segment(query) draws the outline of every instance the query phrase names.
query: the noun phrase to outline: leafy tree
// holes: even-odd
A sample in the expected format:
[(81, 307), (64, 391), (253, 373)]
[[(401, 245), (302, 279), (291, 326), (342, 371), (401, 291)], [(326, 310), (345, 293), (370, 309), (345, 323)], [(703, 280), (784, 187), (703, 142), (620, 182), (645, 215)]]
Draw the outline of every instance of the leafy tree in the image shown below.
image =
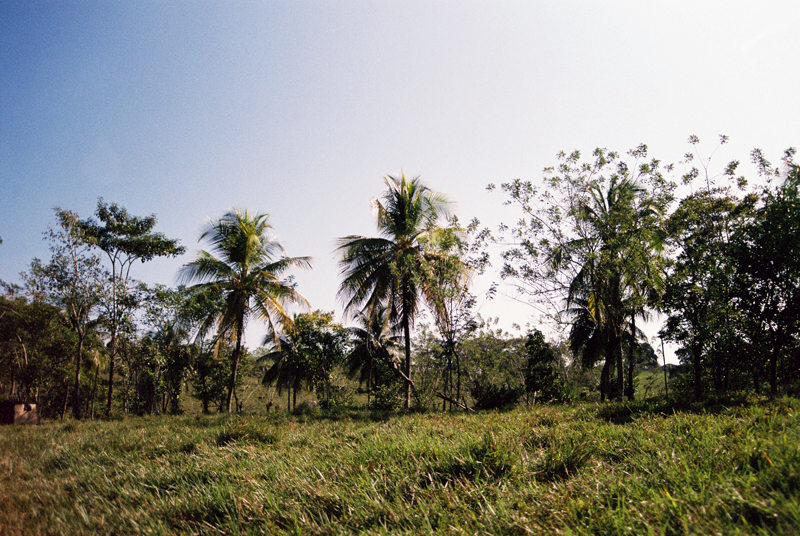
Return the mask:
[(105, 274), (101, 268), (99, 258), (88, 251), (88, 244), (82, 230), (76, 213), (56, 208), (57, 229), (52, 227), (44, 234), (50, 243), (51, 259), (46, 265), (38, 259), (33, 259), (29, 272), (22, 274), (28, 293), (35, 299), (40, 299), (62, 308), (77, 339), (74, 358), (73, 411), (76, 418), (80, 418), (82, 410), (81, 391), (81, 373), (83, 366), (84, 346), (91, 331), (97, 323), (92, 315), (102, 296)]
[(483, 323), (479, 329), (464, 340), (461, 349), (467, 381), (467, 385), (475, 407), (482, 409), (500, 408), (517, 403), (525, 394), (525, 376), (526, 358), (523, 338), (515, 337), (499, 329), (491, 330), (488, 323)]
[(349, 334), (345, 328), (337, 323), (333, 322), (333, 312), (314, 311), (306, 314), (300, 314), (295, 317), (293, 334), (297, 341), (296, 345), (304, 357), (304, 361), (309, 365), (311, 382), (324, 408), (337, 404), (334, 394), (333, 378), (335, 370), (344, 365), (344, 360), (348, 351), (349, 341)]
[[(797, 357), (798, 341), (800, 337), (800, 241), (800, 167), (791, 161), (795, 150), (789, 149), (784, 156), (785, 180), (775, 188), (766, 187), (761, 196), (763, 203), (755, 212), (754, 217), (744, 222), (732, 240), (732, 255), (737, 262), (733, 293), (735, 306), (741, 312), (746, 346), (754, 356), (764, 356), (757, 360), (765, 364), (771, 395), (778, 395), (779, 368), (783, 368), (785, 379), (797, 378), (800, 371), (800, 361)], [(771, 179), (780, 175), (780, 170), (771, 170), (769, 162), (757, 151), (753, 151), (753, 158), (762, 174)]]
[(229, 348), (225, 347), (216, 351), (213, 344), (199, 344), (199, 351), (194, 360), (193, 372), (190, 379), (194, 396), (202, 402), (203, 413), (210, 414), (210, 405), (215, 402), (220, 409), (224, 409), (227, 400), (226, 391), (230, 377), (230, 367), (226, 365), (224, 357), (230, 357)]
[[(314, 389), (323, 407), (330, 407), (336, 403), (334, 392), (333, 377), (335, 370), (343, 365), (349, 341), (348, 331), (339, 324), (333, 321), (333, 312), (312, 311), (314, 312), (294, 315), (293, 329), (282, 336), (279, 343), (273, 342), (271, 349), (262, 357), (262, 362), (273, 362), (272, 366), (266, 371), (262, 380), (264, 384), (276, 384), (279, 394), (285, 388), (289, 388), (289, 396), (294, 391), (295, 406), (297, 391), (305, 384)], [(290, 411), (292, 406), (290, 397), (288, 407)]]
[(97, 220), (91, 218), (77, 222), (82, 234), (87, 241), (106, 253), (111, 268), (110, 277), (110, 295), (104, 300), (109, 331), (109, 381), (107, 397), (107, 413), (111, 413), (113, 396), (114, 376), (117, 348), (117, 338), (122, 323), (126, 321), (136, 305), (129, 290), (130, 280), (130, 269), (137, 260), (143, 262), (150, 261), (156, 257), (181, 255), (186, 251), (176, 240), (167, 238), (161, 233), (152, 232), (157, 222), (156, 216), (140, 217), (130, 215), (125, 208), (114, 203), (108, 204), (100, 197), (95, 214)]
[(233, 209), (218, 220), (210, 223), (199, 239), (210, 242), (212, 252), (200, 251), (194, 260), (181, 269), (180, 278), (183, 283), (195, 282), (191, 289), (194, 293), (202, 295), (210, 303), (219, 305), (210, 312), (201, 326), (200, 333), (206, 333), (216, 326), (217, 339), (220, 344), (226, 337), (233, 348), (226, 411), (230, 413), (236, 383), (245, 327), (251, 319), (265, 321), (276, 342), (281, 331), (292, 328), (292, 319), (286, 311), (288, 305), (307, 305), (307, 301), (297, 291), (291, 281), (282, 278), (293, 267), (310, 267), (309, 257), (285, 257), (282, 244), (267, 234), (270, 227), (267, 214), (250, 215), (247, 211)]
[(544, 401), (554, 400), (559, 402), (564, 396), (564, 391), (562, 379), (557, 368), (558, 357), (552, 346), (546, 342), (541, 331), (535, 330), (527, 335), (525, 343), (525, 351), (527, 358), (524, 375), (526, 392)]
[[(738, 312), (732, 302), (732, 279), (736, 270), (736, 260), (732, 257), (731, 240), (736, 231), (751, 217), (757, 198), (751, 194), (740, 199), (731, 192), (731, 185), (736, 184), (742, 189), (746, 184), (744, 177), (735, 177), (738, 161), (731, 161), (719, 175), (712, 175), (709, 164), (712, 157), (702, 159), (691, 153), (686, 153), (684, 162), (692, 167), (683, 176), (683, 183), (691, 188), (691, 193), (683, 199), (666, 223), (668, 239), (676, 255), (668, 270), (661, 307), (668, 317), (662, 332), (662, 337), (682, 344), (677, 356), (691, 367), (693, 392), (697, 400), (705, 393), (704, 380), (710, 370), (716, 390), (723, 391), (730, 380), (729, 374), (738, 352)], [(758, 384), (758, 367), (752, 367), (753, 383)], [(688, 142), (697, 148), (700, 139), (691, 135)], [(727, 137), (720, 136), (720, 146), (727, 143)]]
[(424, 286), (427, 276), (424, 269), (430, 256), (424, 245), (426, 238), (439, 231), (438, 219), (447, 215), (448, 201), (444, 196), (431, 190), (417, 178), (409, 179), (402, 175), (398, 178), (389, 176), (383, 177), (387, 189), (380, 200), (372, 200), (377, 213), (377, 224), (380, 237), (348, 236), (339, 240), (337, 249), (342, 255), (340, 265), (343, 278), (337, 296), (345, 302), (345, 313), (354, 314), (360, 310), (373, 308), (379, 304), (386, 304), (392, 320), (397, 322), (403, 331), (405, 343), (405, 361), (403, 369), (406, 383), (405, 409), (409, 410), (411, 403), (411, 325), (418, 312), (424, 293)]
[[(659, 250), (659, 229), (661, 216), (672, 199), (673, 185), (664, 179), (660, 162), (654, 159), (647, 160), (647, 147), (641, 145), (627, 154), (635, 160), (631, 165), (621, 159), (618, 153), (596, 149), (591, 162), (583, 162), (579, 152), (559, 153), (559, 168), (546, 168), (543, 189), (528, 181), (515, 180), (500, 187), (510, 197), (508, 203), (517, 205), (524, 215), (513, 228), (501, 227), (502, 232), (510, 231), (512, 244), (502, 255), (504, 263), (501, 275), (515, 285), (519, 299), (524, 299), (542, 314), (560, 324), (570, 323), (573, 347), (588, 367), (600, 359), (605, 360), (601, 383), (601, 395), (623, 397), (622, 341), (628, 318), (643, 311), (645, 290), (656, 286), (656, 281), (642, 281), (643, 277), (657, 277)], [(611, 373), (614, 368), (617, 374), (616, 389), (611, 393)], [(502, 235), (495, 239), (504, 242), (508, 240)]]
[(755, 198), (749, 197), (741, 201), (722, 190), (716, 189), (711, 190), (703, 189), (683, 199), (668, 221), (670, 238), (678, 249), (678, 254), (668, 273), (665, 293), (662, 300), (662, 309), (668, 315), (662, 334), (664, 338), (681, 344), (683, 360), (690, 364), (693, 372), (693, 390), (695, 398), (702, 398), (704, 391), (703, 383), (704, 367), (713, 348), (730, 326), (735, 312), (732, 307), (731, 286), (735, 265), (730, 253), (730, 238), (752, 210)]
[[(477, 329), (478, 325), (472, 311), (476, 301), (469, 291), (473, 273), (481, 272), (486, 262), (485, 258), (470, 258), (470, 254), (475, 252), (468, 242), (468, 237), (477, 227), (478, 223), (475, 219), (466, 230), (459, 228), (457, 219), (453, 217), (450, 222), (450, 226), (431, 236), (428, 246), (429, 258), (425, 260), (425, 273), (429, 274), (426, 280), (425, 292), (434, 323), (440, 336), (445, 368), (443, 405), (449, 401), (451, 408), (454, 400), (458, 403), (462, 402), (462, 361), (459, 349), (462, 341)], [(452, 377), (455, 368), (455, 381)]]
[(311, 383), (310, 369), (304, 355), (299, 351), (290, 333), (283, 333), (277, 342), (271, 340), (269, 349), (259, 360), (260, 364), (268, 365), (262, 379), (263, 385), (275, 385), (278, 395), (282, 394), (285, 389), (287, 392), (287, 411), (291, 413), (293, 406), (296, 407), (297, 399), (297, 393), (305, 386), (310, 387)]
[(36, 401), (39, 414), (46, 417), (56, 417), (66, 406), (70, 381), (70, 365), (74, 360), (74, 348), (77, 342), (75, 335), (70, 329), (66, 318), (58, 307), (39, 301), (30, 302), (10, 291), (0, 298), (0, 389), (10, 399)]
[(192, 344), (190, 334), (191, 321), (182, 314), (185, 308), (188, 295), (183, 288), (171, 289), (158, 285), (152, 288), (146, 289), (147, 299), (145, 300), (146, 322), (150, 329), (147, 336), (155, 345), (159, 354), (163, 357), (163, 392), (162, 413), (167, 411), (167, 400), (171, 414), (181, 414), (180, 397), (184, 383), (200, 350), (199, 344)]

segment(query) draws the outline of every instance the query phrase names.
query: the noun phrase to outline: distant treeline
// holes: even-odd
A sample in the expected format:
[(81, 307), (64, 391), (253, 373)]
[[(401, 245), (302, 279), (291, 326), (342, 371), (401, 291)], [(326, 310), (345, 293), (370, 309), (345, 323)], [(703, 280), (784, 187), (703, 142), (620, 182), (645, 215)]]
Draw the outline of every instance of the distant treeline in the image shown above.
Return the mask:
[[(735, 160), (717, 172), (694, 150), (675, 167), (648, 157), (643, 145), (623, 155), (598, 148), (587, 161), (577, 152), (561, 154), (539, 183), (517, 180), (500, 185), (506, 204), (516, 210), (515, 223), (489, 231), (474, 219), (466, 228), (449, 212), (450, 200), (415, 178), (385, 176), (386, 193), (373, 201), (377, 220), (376, 236), (351, 235), (337, 240), (341, 280), (338, 296), (350, 327), (334, 321), (333, 312), (291, 313), (292, 308), (311, 310), (290, 272), (311, 267), (310, 257), (287, 257), (281, 244), (270, 235), (269, 215), (233, 209), (208, 225), (200, 237), (208, 246), (181, 269), (178, 288), (145, 285), (134, 278), (135, 262), (184, 253), (178, 242), (154, 231), (156, 216), (138, 217), (100, 199), (91, 219), (57, 207), (55, 224), (45, 232), (52, 258), (33, 260), (18, 284), (0, 282), (0, 397), (39, 402), (42, 414), (50, 417), (183, 412), (182, 398), (188, 391), (201, 402), (204, 411), (235, 411), (242, 407), (239, 395), (244, 379), (255, 376), (292, 409), (299, 393), (313, 392), (322, 407), (361, 403), (376, 408), (494, 408), (524, 402), (564, 402), (583, 395), (615, 400), (645, 395), (636, 376), (659, 360), (639, 327), (657, 311), (667, 320), (659, 336), (678, 344), (681, 366), (671, 388), (680, 396), (696, 398), (737, 393), (796, 394), (800, 388), (800, 171), (791, 148), (775, 167), (756, 149), (750, 154), (757, 175), (751, 188)], [(519, 337), (499, 330), (477, 314), (471, 281), (494, 261), (513, 298), (529, 303), (542, 323)], [(260, 349), (251, 353), (244, 344), (245, 327), (252, 322), (265, 323), (268, 333)], [(499, 262), (488, 253), (500, 250)]]

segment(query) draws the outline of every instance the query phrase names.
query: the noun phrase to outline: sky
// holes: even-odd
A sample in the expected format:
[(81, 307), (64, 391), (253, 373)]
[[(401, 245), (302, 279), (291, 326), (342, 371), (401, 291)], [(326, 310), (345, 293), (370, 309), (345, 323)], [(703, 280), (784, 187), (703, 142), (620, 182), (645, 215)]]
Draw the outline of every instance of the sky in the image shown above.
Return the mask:
[[(711, 154), (721, 133), (732, 140), (715, 154), (712, 166), (736, 158), (744, 163), (755, 146), (777, 163), (784, 149), (800, 144), (799, 1), (784, 1), (434, 1), (189, 1), (23, 2), (0, 0), (0, 269), (0, 279), (15, 283), (34, 257), (50, 257), (42, 234), (53, 221), (56, 206), (91, 217), (99, 198), (122, 205), (135, 215), (157, 214), (159, 231), (187, 246), (186, 255), (135, 266), (131, 275), (149, 283), (175, 284), (177, 270), (205, 245), (197, 241), (204, 225), (234, 207), (267, 214), (288, 255), (314, 257), (314, 269), (295, 273), (299, 288), (315, 309), (342, 311), (336, 297), (339, 280), (335, 243), (340, 236), (377, 234), (369, 200), (383, 193), (383, 175), (419, 176), (430, 188), (448, 194), (462, 223), (476, 217), (490, 227), (519, 218), (499, 192), (487, 193), (485, 185), (519, 179), (538, 181), (559, 152), (603, 147), (623, 152), (644, 142), (662, 162), (678, 162), (689, 148), (688, 135), (700, 136), (702, 154)], [(499, 317), (501, 326), (536, 324), (535, 311), (503, 296), (511, 291), (504, 283), (494, 301), (482, 299), (489, 278), (475, 283), (482, 317)]]

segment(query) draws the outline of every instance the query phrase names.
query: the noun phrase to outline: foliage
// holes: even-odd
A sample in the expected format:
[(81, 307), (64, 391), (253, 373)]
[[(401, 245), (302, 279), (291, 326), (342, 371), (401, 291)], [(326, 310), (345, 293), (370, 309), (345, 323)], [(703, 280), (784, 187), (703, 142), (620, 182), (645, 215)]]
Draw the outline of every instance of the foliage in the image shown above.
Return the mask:
[(453, 402), (462, 402), (462, 380), (463, 366), (460, 346), (478, 327), (473, 311), (475, 304), (475, 297), (469, 292), (473, 275), (482, 271), (485, 267), (487, 260), (482, 257), (475, 257), (476, 250), (479, 249), (479, 240), (470, 244), (469, 238), (477, 229), (478, 221), (474, 220), (467, 229), (461, 229), (455, 216), (450, 219), (450, 225), (429, 238), (428, 247), (432, 254), (425, 261), (425, 273), (429, 275), (426, 281), (425, 292), (434, 324), (440, 336), (444, 370), (443, 395), (449, 399), (450, 409), (453, 409)]
[(371, 406), (373, 393), (381, 395), (374, 401), (379, 409), (394, 409), (396, 401), (392, 400), (392, 395), (397, 396), (396, 382), (399, 378), (396, 372), (402, 353), (401, 339), (390, 324), (387, 307), (380, 304), (369, 311), (362, 311), (354, 315), (357, 326), (348, 328), (351, 346), (346, 358), (345, 366), (347, 374), (350, 378), (357, 378), (360, 384), (366, 384), (367, 406)]
[(525, 361), (524, 338), (513, 337), (499, 329), (492, 331), (485, 324), (483, 328), (463, 342), (461, 350), (464, 357), (468, 388), (475, 406), (482, 409), (502, 408), (516, 404), (525, 394)]
[(230, 349), (226, 346), (216, 352), (211, 344), (202, 344), (194, 362), (193, 372), (190, 379), (190, 383), (192, 387), (194, 396), (201, 401), (204, 415), (210, 413), (212, 403), (220, 412), (225, 409), (227, 400), (226, 391), (230, 374), (230, 366), (225, 362), (230, 360)]
[(147, 262), (156, 257), (170, 256), (175, 257), (184, 253), (186, 248), (179, 246), (177, 240), (167, 238), (161, 233), (152, 232), (157, 221), (156, 216), (140, 217), (129, 215), (125, 208), (115, 203), (107, 204), (100, 197), (95, 214), (97, 220), (92, 218), (78, 221), (77, 225), (85, 241), (105, 253), (109, 261), (111, 270), (109, 280), (110, 292), (105, 293), (101, 302), (105, 311), (104, 319), (109, 331), (108, 358), (108, 369), (109, 375), (106, 411), (109, 415), (112, 409), (114, 382), (114, 372), (117, 350), (117, 338), (125, 323), (130, 323), (130, 317), (137, 304), (134, 293), (130, 289), (130, 270), (135, 261)]
[(77, 343), (75, 334), (69, 327), (68, 321), (60, 309), (52, 305), (39, 301), (28, 302), (25, 298), (8, 293), (0, 298), (0, 389), (9, 399), (37, 403), (37, 409), (40, 416), (52, 418), (61, 415), (68, 398), (68, 388), (71, 382), (70, 364), (74, 362), (74, 349)]
[[(702, 161), (703, 173), (694, 168), (684, 177), (688, 185), (698, 177), (706, 177), (702, 188), (683, 199), (670, 219), (669, 231), (677, 256), (669, 272), (663, 306), (668, 315), (664, 336), (681, 344), (678, 354), (682, 362), (692, 368), (691, 386), (695, 400), (710, 395), (712, 387), (715, 395), (747, 390), (760, 391), (762, 383), (767, 380), (772, 396), (777, 396), (781, 382), (790, 390), (796, 369), (796, 342), (800, 325), (796, 313), (798, 268), (796, 254), (800, 248), (798, 241), (797, 167), (792, 163), (793, 149), (784, 154), (783, 168), (773, 169), (758, 149), (752, 152), (752, 158), (767, 186), (756, 193), (740, 196), (732, 194), (730, 183), (745, 184), (743, 177), (733, 178), (739, 162), (731, 162), (722, 173), (729, 185), (720, 186), (708, 171), (708, 160)], [(772, 188), (771, 181), (780, 177), (784, 179), (780, 185)], [(685, 379), (677, 385), (688, 385)]]
[[(734, 333), (732, 321), (736, 312), (732, 307), (731, 281), (736, 267), (730, 251), (730, 239), (736, 229), (748, 218), (755, 201), (751, 196), (740, 201), (720, 190), (702, 190), (682, 200), (667, 225), (671, 239), (679, 251), (668, 273), (662, 307), (667, 315), (667, 321), (662, 333), (665, 338), (680, 343), (684, 349), (682, 361), (692, 365), (694, 380), (693, 394), (697, 399), (703, 395), (704, 362), (713, 367), (710, 357), (717, 346), (725, 349)], [(724, 389), (725, 383), (721, 368), (715, 368), (717, 389)]]
[[(762, 365), (773, 396), (778, 394), (779, 378), (788, 383), (800, 376), (800, 355), (798, 341), (800, 333), (800, 241), (800, 167), (791, 162), (795, 150), (787, 150), (784, 159), (784, 166), (787, 170), (784, 182), (773, 189), (767, 187), (761, 195), (763, 204), (757, 209), (753, 217), (738, 229), (732, 241), (732, 255), (736, 262), (733, 305), (740, 313), (743, 326), (743, 346), (755, 359), (757, 367)], [(769, 169), (769, 163), (758, 153), (754, 151), (754, 157), (761, 170)]]

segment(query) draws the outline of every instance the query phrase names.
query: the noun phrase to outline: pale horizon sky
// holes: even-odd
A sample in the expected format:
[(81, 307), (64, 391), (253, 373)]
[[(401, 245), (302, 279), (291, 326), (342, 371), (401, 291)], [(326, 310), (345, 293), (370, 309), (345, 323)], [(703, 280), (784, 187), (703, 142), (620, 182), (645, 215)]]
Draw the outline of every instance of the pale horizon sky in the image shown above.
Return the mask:
[[(134, 278), (174, 286), (177, 269), (202, 246), (196, 241), (205, 222), (235, 207), (266, 213), (289, 255), (315, 257), (314, 270), (295, 273), (300, 290), (316, 309), (342, 311), (335, 299), (339, 281), (334, 240), (350, 234), (375, 235), (369, 200), (383, 193), (382, 175), (406, 172), (456, 201), (454, 211), (464, 223), (475, 216), (489, 226), (516, 221), (517, 215), (484, 187), (518, 178), (537, 181), (559, 150), (589, 152), (598, 146), (623, 152), (643, 142), (663, 162), (677, 162), (688, 149), (687, 136), (697, 134), (710, 154), (722, 133), (732, 140), (714, 156), (717, 166), (734, 158), (746, 163), (750, 149), (758, 146), (776, 164), (785, 149), (800, 143), (800, 71), (798, 67), (800, 2), (685, 2), (582, 1), (544, 2), (465, 1), (131, 2), (2, 2), (0, 17), (0, 279), (15, 283), (34, 257), (49, 257), (42, 235), (58, 206), (90, 217), (99, 197), (122, 205), (135, 215), (157, 214), (157, 230), (179, 240), (189, 251), (184, 257), (134, 266)], [(533, 311), (499, 298), (480, 307), (482, 316), (499, 316), (503, 326), (527, 324)]]

